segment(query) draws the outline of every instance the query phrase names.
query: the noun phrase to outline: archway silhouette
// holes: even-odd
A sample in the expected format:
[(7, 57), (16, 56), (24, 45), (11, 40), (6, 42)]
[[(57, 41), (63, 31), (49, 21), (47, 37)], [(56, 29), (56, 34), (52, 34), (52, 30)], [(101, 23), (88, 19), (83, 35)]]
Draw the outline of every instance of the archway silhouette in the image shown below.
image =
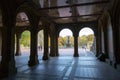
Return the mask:
[(70, 29), (64, 28), (66, 29), (62, 29), (59, 34), (58, 42), (58, 46), (59, 50), (58, 51), (61, 57), (62, 56), (73, 56), (74, 48), (73, 49), (74, 45), (74, 40), (72, 31)]
[[(78, 53), (79, 51), (81, 56), (81, 54), (85, 55), (87, 54), (83, 54), (87, 52), (85, 51), (92, 51), (95, 46), (94, 44), (96, 44), (95, 41), (94, 33), (92, 29), (88, 27), (84, 27), (86, 28), (82, 28), (79, 32), (78, 44), (79, 50), (78, 48)], [(94, 50), (95, 50), (95, 49), (94, 48)]]
[[(19, 29), (22, 29), (22, 27), (19, 27), (19, 26), (27, 26), (30, 25), (30, 23), (27, 14), (25, 12), (18, 12), (16, 17), (16, 24), (15, 24), (15, 27), (16, 27), (16, 32), (15, 32), (16, 34), (15, 34), (15, 37), (16, 39), (15, 39), (15, 47), (16, 49), (14, 50), (15, 51), (15, 55), (18, 56), (22, 53), (21, 50), (23, 51), (23, 49), (20, 49), (22, 47), (23, 48), (23, 44), (22, 44), (22, 46), (21, 46), (21, 43), (24, 43), (24, 46), (26, 46), (26, 43), (28, 43), (29, 44), (28, 46), (30, 47), (30, 39), (29, 39), (29, 42), (27, 42), (25, 43), (25, 39), (26, 39), (26, 41), (28, 40), (27, 37), (29, 37), (30, 38), (30, 32), (29, 31), (28, 32), (27, 31), (25, 31), (26, 29), (24, 29), (20, 31)], [(28, 52), (25, 52), (25, 53), (28, 53)], [(25, 38), (25, 39), (22, 38)], [(27, 30), (29, 30), (27, 29)], [(22, 39), (20, 40), (20, 39)], [(30, 51), (29, 52), (30, 52)]]
[(20, 45), (21, 47), (21, 53), (24, 54), (28, 54), (26, 55), (30, 54), (30, 31), (26, 30), (27, 31), (22, 32), (20, 44), (22, 45)]

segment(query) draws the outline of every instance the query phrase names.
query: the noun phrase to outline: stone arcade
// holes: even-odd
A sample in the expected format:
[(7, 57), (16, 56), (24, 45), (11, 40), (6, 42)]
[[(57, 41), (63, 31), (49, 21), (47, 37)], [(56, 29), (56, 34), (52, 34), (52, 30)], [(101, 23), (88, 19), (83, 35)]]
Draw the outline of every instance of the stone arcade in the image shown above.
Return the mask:
[[(59, 34), (62, 29), (66, 28), (70, 29), (73, 33), (74, 41), (74, 57), (79, 57), (78, 48), (78, 39), (79, 31), (86, 26), (92, 29), (94, 32), (96, 43), (96, 50), (94, 50), (97, 57), (101, 53), (99, 52), (104, 52), (106, 57), (106, 59), (113, 67), (118, 68), (119, 68), (120, 60), (120, 15), (120, 0), (11, 0), (0, 0), (0, 53), (1, 57), (0, 70), (0, 78), (3, 78), (11, 76), (16, 74), (17, 73), (17, 69), (15, 65), (15, 55), (20, 57), (21, 53), (20, 46), (20, 41), (21, 35), (25, 30), (29, 30), (30, 32), (31, 39), (30, 46), (30, 55), (29, 59), (28, 64), (31, 67), (36, 65), (40, 63), (39, 62), (37, 50), (37, 46), (38, 38), (37, 40), (38, 31), (43, 30), (44, 30), (44, 52), (42, 58), (44, 60), (49, 60), (49, 56), (53, 57), (57, 57), (59, 56), (58, 49), (58, 40)], [(23, 19), (20, 17), (16, 17), (20, 14), (18, 13), (24, 13), (27, 15), (28, 19)], [(50, 51), (49, 53), (48, 46), (48, 37), (50, 37)], [(16, 33), (16, 51), (14, 46), (15, 44), (14, 36)]]

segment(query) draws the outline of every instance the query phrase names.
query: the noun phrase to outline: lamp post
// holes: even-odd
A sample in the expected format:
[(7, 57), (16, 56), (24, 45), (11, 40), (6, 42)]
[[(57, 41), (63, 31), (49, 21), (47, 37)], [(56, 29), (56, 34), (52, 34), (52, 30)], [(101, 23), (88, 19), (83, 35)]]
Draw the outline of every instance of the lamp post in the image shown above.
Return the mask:
[(67, 42), (66, 46), (69, 47), (70, 47), (71, 42), (70, 41), (70, 36), (67, 36)]

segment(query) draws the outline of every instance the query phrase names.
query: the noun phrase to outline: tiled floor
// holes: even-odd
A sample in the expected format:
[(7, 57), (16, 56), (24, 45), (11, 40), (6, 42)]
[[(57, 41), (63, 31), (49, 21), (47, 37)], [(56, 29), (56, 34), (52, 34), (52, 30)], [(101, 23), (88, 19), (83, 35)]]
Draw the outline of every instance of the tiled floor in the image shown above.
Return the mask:
[[(103, 62), (99, 62), (94, 56), (92, 52), (81, 50), (79, 52), (81, 57), (75, 58), (69, 55), (67, 57), (64, 53), (64, 51), (62, 52), (60, 57), (49, 57), (51, 58), (47, 61), (42, 61), (41, 58), (41, 54), (39, 57), (40, 64), (36, 66), (30, 68), (27, 64), (28, 60), (29, 57), (25, 55), (23, 56), (16, 57), (16, 65), (18, 69), (18, 73), (15, 77), (7, 79), (10, 80), (120, 80), (120, 72), (119, 72), (112, 67), (110, 65)], [(72, 53), (74, 52), (68, 51), (68, 53)]]

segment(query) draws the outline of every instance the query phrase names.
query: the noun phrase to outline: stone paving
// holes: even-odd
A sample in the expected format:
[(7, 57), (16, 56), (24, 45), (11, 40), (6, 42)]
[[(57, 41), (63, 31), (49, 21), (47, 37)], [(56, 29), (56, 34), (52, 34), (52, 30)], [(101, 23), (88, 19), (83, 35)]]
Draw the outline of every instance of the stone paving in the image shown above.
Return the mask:
[(87, 51), (80, 49), (79, 51), (79, 55), (81, 55), (77, 58), (76, 56), (76, 58), (72, 57), (73, 53), (72, 51), (65, 51), (65, 52), (62, 50), (59, 51), (60, 55), (60, 57), (50, 57), (48, 61), (44, 61), (43, 62), (42, 57), (40, 52), (39, 57), (40, 64), (36, 66), (32, 67), (28, 67), (27, 62), (28, 64), (29, 57), (28, 55), (24, 55), (22, 56), (16, 57), (16, 67), (18, 68), (18, 72), (16, 76), (9, 78), (3, 80), (120, 80), (120, 72), (115, 69), (108, 64), (103, 62), (98, 61), (95, 56), (94, 56), (92, 52)]

